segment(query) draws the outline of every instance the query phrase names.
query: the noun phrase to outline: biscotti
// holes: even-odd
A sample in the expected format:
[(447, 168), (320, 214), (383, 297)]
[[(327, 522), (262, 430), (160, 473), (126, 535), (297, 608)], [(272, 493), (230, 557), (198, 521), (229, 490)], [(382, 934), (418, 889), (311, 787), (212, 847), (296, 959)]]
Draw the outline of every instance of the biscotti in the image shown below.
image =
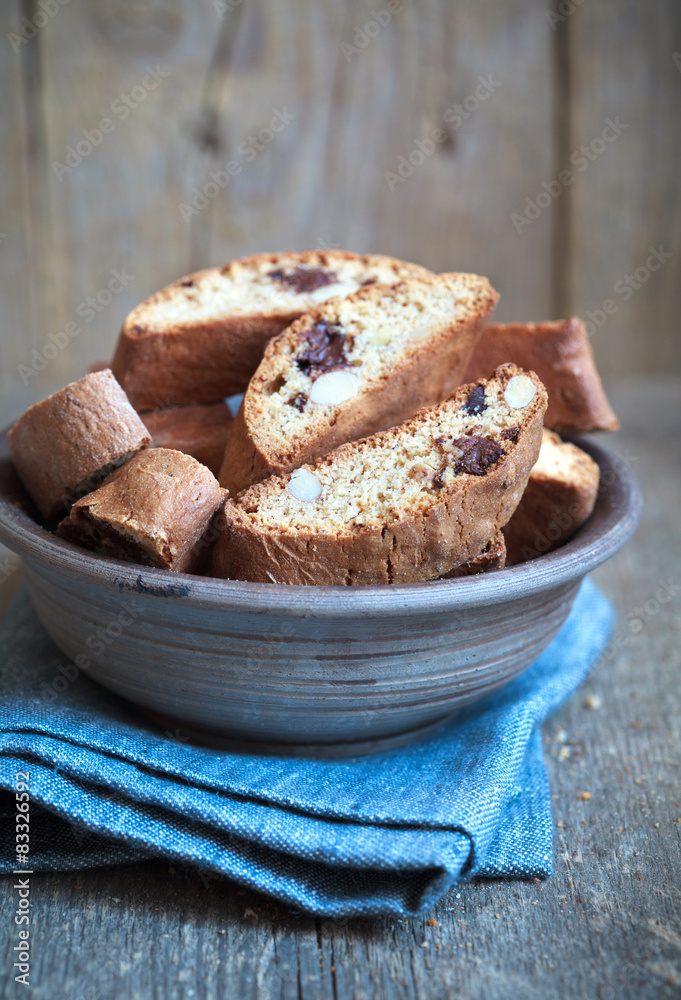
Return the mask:
[(549, 400), (545, 425), (564, 435), (582, 431), (613, 431), (619, 429), (619, 422), (611, 408), (602, 386), (584, 324), (577, 316), (569, 319), (538, 323), (489, 324), (483, 331), (472, 354), (465, 376), (466, 382), (475, 381), (504, 362), (512, 362), (525, 369), (534, 370), (547, 388)]
[(111, 367), (138, 411), (194, 403), (210, 403), (243, 391), (259, 363), (266, 342), (320, 302), (334, 296), (345, 295), (371, 283), (393, 283), (408, 277), (430, 275), (426, 268), (380, 255), (363, 255), (334, 250), (260, 254), (234, 261), (224, 267), (196, 272), (164, 288), (132, 311), (124, 322)]
[(11, 456), (20, 478), (44, 518), (51, 522), (63, 517), (76, 499), (90, 492), (116, 468), (151, 443), (150, 435), (109, 369), (85, 376), (31, 407), (20, 417), (8, 434)]
[(514, 514), (503, 530), (507, 551), (507, 564), (512, 565), (530, 560), (559, 547), (571, 538), (592, 513), (598, 493), (599, 479), (599, 467), (592, 458), (576, 445), (563, 441), (553, 432), (544, 430), (539, 457), (531, 472), (527, 487)]
[(194, 405), (162, 409), (144, 412), (140, 415), (151, 436), (154, 447), (163, 447), (183, 452), (192, 456), (217, 476), (223, 459), (227, 438), (233, 419), (228, 406), (223, 401), (214, 404)]
[(199, 563), (203, 554), (202, 540), (215, 513), (224, 501), (225, 494), (210, 471), (189, 455), (168, 449), (153, 448), (140, 453), (115, 472), (98, 489), (74, 503), (69, 516), (58, 527), (56, 533), (59, 537), (106, 556), (149, 566), (182, 572), (191, 572)]
[(477, 555), (510, 518), (519, 501), (539, 452), (547, 395), (535, 373), (524, 373), (513, 365), (503, 365), (487, 380), (459, 388), (449, 400), (425, 409), (404, 424), (341, 447), (311, 465), (269, 479), (228, 500), (218, 520), (218, 537), (213, 553), (212, 572), (215, 576), (253, 581), (294, 584), (355, 585), (403, 583), (435, 579)]
[(334, 299), (299, 320), (267, 345), (263, 359), (249, 384), (231, 432), (219, 478), (232, 495), (274, 473), (286, 472), (327, 453), (339, 445), (400, 423), (422, 408), (446, 398), (459, 384), (479, 332), (499, 299), (486, 278), (467, 274), (446, 274), (420, 279), (408, 279), (392, 286), (373, 285), (343, 299)]
[(478, 555), (467, 560), (443, 575), (441, 579), (459, 578), (502, 569), (506, 566), (506, 547), (503, 532), (499, 529), (492, 538), (488, 541), (483, 549)]

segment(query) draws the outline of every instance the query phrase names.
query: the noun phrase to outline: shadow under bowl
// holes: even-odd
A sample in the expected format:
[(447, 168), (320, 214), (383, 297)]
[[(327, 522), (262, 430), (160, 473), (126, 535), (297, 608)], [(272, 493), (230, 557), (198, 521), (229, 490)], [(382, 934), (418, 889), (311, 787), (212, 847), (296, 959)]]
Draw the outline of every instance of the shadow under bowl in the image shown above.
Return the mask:
[(10, 462), (6, 433), (0, 437), (0, 539), (23, 559), (31, 599), (39, 618), (60, 650), (100, 684), (135, 704), (164, 727), (179, 728), (180, 738), (250, 752), (335, 756), (360, 753), (406, 743), (511, 680), (534, 662), (562, 626), (583, 577), (622, 547), (635, 531), (642, 504), (636, 481), (620, 459), (589, 439), (578, 442), (600, 464), (601, 484), (593, 516), (564, 547), (525, 564), (482, 575), (426, 583), (362, 587), (304, 587), (229, 581), (153, 569), (95, 555), (57, 538), (38, 523)]

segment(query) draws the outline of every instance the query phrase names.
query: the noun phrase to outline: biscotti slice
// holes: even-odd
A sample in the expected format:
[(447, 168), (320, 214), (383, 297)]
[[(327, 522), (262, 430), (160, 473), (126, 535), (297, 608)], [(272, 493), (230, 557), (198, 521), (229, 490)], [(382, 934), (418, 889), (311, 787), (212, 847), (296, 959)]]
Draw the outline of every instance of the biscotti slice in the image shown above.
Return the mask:
[(181, 572), (190, 572), (197, 567), (204, 553), (204, 540), (214, 514), (222, 504), (226, 495), (210, 471), (189, 455), (169, 449), (151, 448), (139, 454), (107, 478), (103, 485), (74, 504), (68, 518), (61, 522), (56, 531), (58, 536), (97, 553), (130, 562)]
[(495, 306), (498, 296), (485, 278), (468, 274), (445, 274), (422, 279), (410, 279), (392, 286), (374, 285), (344, 299), (336, 299), (305, 316), (268, 344), (262, 361), (248, 386), (229, 438), (219, 479), (232, 495), (274, 473), (285, 472), (321, 456), (337, 446), (402, 422), (421, 408), (446, 398), (459, 384), (480, 329)]
[(20, 478), (44, 518), (51, 522), (63, 517), (76, 499), (90, 492), (116, 468), (151, 443), (152, 438), (109, 369), (85, 376), (31, 407), (20, 417), (8, 435), (11, 456)]
[(577, 316), (563, 320), (533, 323), (490, 324), (483, 330), (471, 356), (465, 376), (467, 382), (475, 381), (504, 362), (512, 362), (525, 369), (534, 370), (546, 386), (549, 402), (545, 420), (546, 426), (564, 434), (586, 431), (616, 431), (620, 424), (611, 408), (603, 388), (584, 323)]
[(497, 570), (505, 568), (506, 562), (506, 547), (503, 532), (499, 529), (478, 555), (467, 560), (443, 575), (441, 579), (459, 578)]
[(214, 402), (243, 391), (258, 365), (266, 342), (328, 297), (347, 295), (364, 285), (377, 282), (391, 284), (407, 277), (430, 275), (424, 267), (380, 255), (360, 255), (335, 250), (261, 254), (234, 261), (224, 267), (196, 272), (162, 289), (131, 312), (124, 322), (111, 367), (138, 411), (176, 405)]
[(598, 493), (599, 481), (599, 466), (590, 456), (574, 444), (562, 441), (556, 433), (545, 429), (538, 460), (532, 470), (526, 489), (514, 514), (503, 530), (507, 551), (507, 563), (511, 565), (524, 562), (557, 548), (570, 539), (592, 513)]
[(508, 520), (517, 506), (539, 452), (546, 392), (536, 375), (505, 364), (488, 380), (460, 388), (450, 399), (421, 411), (407, 422), (360, 441), (346, 444), (328, 455), (289, 474), (273, 476), (228, 501), (218, 520), (218, 538), (213, 552), (212, 573), (217, 576), (254, 581), (293, 584), (360, 585), (434, 580), (477, 555)]
[(228, 406), (223, 402), (211, 404), (201, 404), (155, 410), (144, 412), (140, 415), (152, 438), (153, 446), (169, 448), (191, 455), (217, 476), (223, 459), (227, 438), (233, 419)]

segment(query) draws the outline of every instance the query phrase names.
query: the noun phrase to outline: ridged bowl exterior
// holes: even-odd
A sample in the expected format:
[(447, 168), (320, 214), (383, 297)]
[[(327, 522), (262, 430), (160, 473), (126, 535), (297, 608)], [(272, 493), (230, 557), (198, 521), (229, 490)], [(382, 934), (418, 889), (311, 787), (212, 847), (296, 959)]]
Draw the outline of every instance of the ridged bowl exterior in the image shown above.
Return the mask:
[(564, 548), (529, 563), (491, 574), (421, 584), (358, 588), (304, 587), (244, 583), (171, 573), (98, 557), (56, 538), (34, 521), (8, 459), (5, 437), (0, 442), (0, 538), (23, 558), (31, 597), (39, 617), (58, 647), (73, 661), (81, 663), (91, 678), (192, 737), (219, 744), (224, 738), (265, 752), (348, 753), (402, 741), (495, 690), (529, 666), (555, 635), (565, 619), (583, 576), (617, 551), (634, 532), (640, 512), (640, 496), (633, 478), (616, 457), (591, 442), (579, 441), (601, 465), (602, 485), (592, 518)]

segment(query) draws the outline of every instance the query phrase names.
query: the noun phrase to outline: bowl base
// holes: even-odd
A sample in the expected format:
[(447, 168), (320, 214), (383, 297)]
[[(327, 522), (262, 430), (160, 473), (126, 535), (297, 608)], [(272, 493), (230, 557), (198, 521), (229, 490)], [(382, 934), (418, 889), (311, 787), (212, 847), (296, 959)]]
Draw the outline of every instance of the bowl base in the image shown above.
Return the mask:
[(177, 742), (202, 746), (238, 754), (265, 756), (309, 758), (313, 759), (360, 756), (401, 747), (430, 735), (453, 717), (451, 713), (427, 724), (391, 735), (371, 739), (331, 743), (295, 743), (271, 741), (250, 741), (237, 736), (208, 732), (191, 728), (183, 722), (139, 706), (138, 711), (157, 726), (165, 730), (165, 735)]

